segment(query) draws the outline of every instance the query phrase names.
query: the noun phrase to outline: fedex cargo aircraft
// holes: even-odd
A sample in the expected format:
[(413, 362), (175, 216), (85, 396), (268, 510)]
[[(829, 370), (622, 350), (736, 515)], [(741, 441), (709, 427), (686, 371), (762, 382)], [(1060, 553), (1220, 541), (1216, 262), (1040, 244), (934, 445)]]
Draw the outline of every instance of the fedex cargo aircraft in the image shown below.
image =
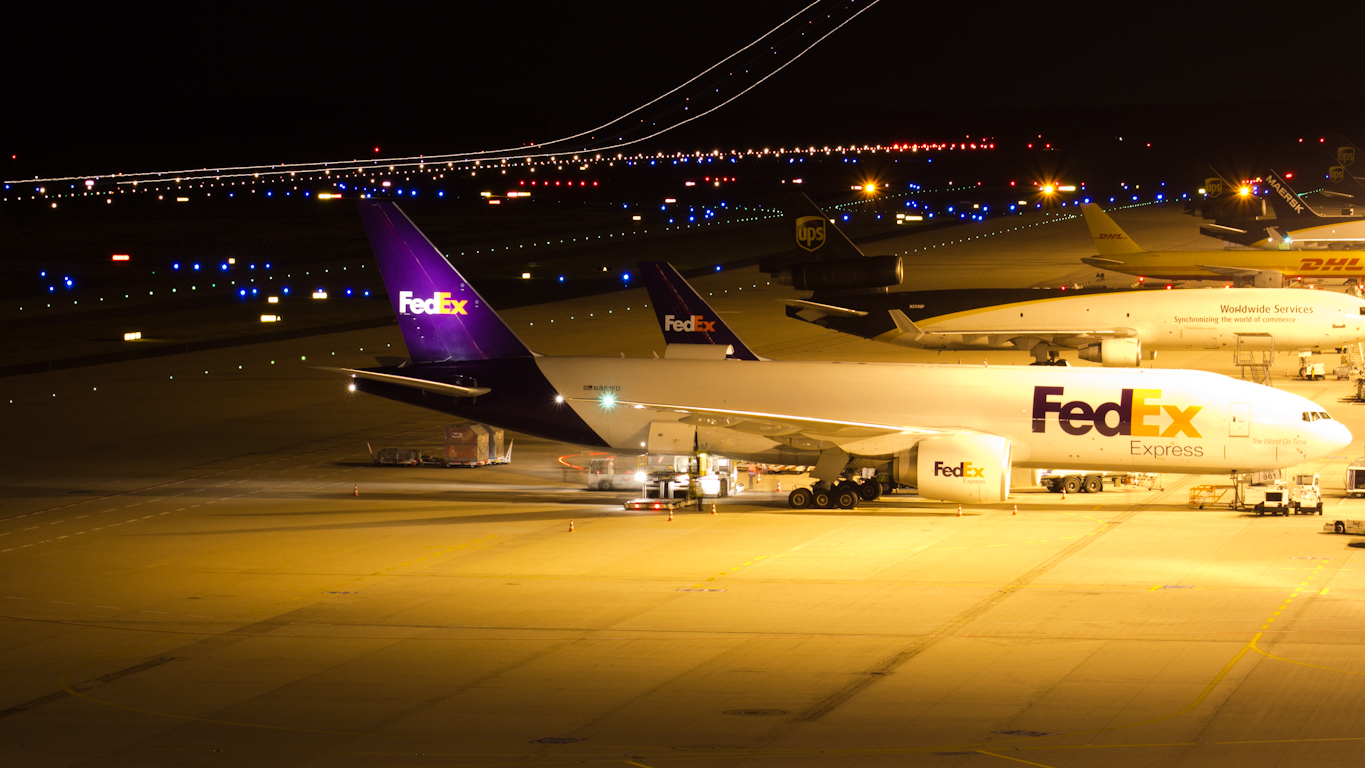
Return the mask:
[[(359, 207), (411, 358), (402, 365), (342, 370), (352, 378), (352, 389), (548, 439), (618, 451), (684, 454), (701, 451), (761, 462), (814, 465), (815, 486), (790, 496), (792, 506), (855, 506), (861, 488), (840, 478), (852, 466), (887, 466), (897, 481), (917, 487), (924, 498), (979, 503), (1007, 499), (1011, 466), (1218, 474), (1285, 467), (1335, 453), (1352, 441), (1349, 431), (1314, 403), (1298, 396), (1208, 372), (1138, 369), (973, 366), (777, 361), (733, 358), (733, 345), (668, 345), (664, 358), (549, 357), (532, 353), (393, 202), (362, 201)], [(694, 318), (692, 333), (710, 333), (715, 316), (699, 310), (704, 332)]]

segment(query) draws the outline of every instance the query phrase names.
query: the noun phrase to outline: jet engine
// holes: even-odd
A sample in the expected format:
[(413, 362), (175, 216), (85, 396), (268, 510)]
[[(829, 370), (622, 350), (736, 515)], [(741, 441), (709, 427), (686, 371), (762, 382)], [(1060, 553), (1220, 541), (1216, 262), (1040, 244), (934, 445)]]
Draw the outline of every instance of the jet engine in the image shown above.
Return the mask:
[(792, 286), (797, 289), (821, 292), (886, 287), (898, 285), (903, 281), (903, 264), (900, 256), (887, 255), (853, 259), (799, 263), (782, 269), (773, 274), (774, 280), (780, 284)]
[(1011, 469), (1011, 445), (1007, 438), (991, 435), (964, 434), (925, 438), (906, 451), (897, 452), (892, 462), (891, 475), (896, 482), (916, 487), (922, 497), (954, 502), (977, 503), (1002, 502), (1008, 498)]
[(1083, 348), (1079, 352), (1080, 359), (1101, 363), (1105, 366), (1116, 367), (1140, 367), (1141, 355), (1141, 344), (1139, 339), (1133, 338), (1105, 339), (1098, 344)]

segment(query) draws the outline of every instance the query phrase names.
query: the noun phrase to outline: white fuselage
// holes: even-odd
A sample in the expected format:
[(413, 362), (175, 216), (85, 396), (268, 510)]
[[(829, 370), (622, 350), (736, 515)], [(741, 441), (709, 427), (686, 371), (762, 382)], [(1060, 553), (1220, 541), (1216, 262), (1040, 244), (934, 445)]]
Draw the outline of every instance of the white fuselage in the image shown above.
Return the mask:
[(1247, 289), (1156, 290), (1102, 295), (1049, 298), (951, 314), (924, 320), (918, 325), (925, 333), (919, 336), (892, 331), (877, 338), (900, 345), (929, 349), (1017, 349), (1012, 340), (1033, 331), (1062, 339), (1058, 332), (1073, 329), (1079, 337), (1091, 332), (1107, 332), (1118, 338), (1136, 336), (1145, 350), (1236, 349), (1239, 335), (1247, 345), (1264, 347), (1268, 333), (1275, 349), (1298, 350), (1333, 348), (1365, 339), (1365, 299), (1322, 290)]
[[(565, 401), (606, 443), (618, 450), (639, 452), (679, 421), (696, 426), (697, 448), (729, 456), (778, 463), (811, 463), (811, 456), (837, 445), (852, 456), (886, 457), (906, 449), (933, 431), (986, 433), (1010, 439), (1015, 466), (1187, 473), (1223, 473), (1285, 467), (1331, 454), (1350, 441), (1350, 432), (1336, 420), (1305, 420), (1305, 413), (1324, 410), (1303, 397), (1212, 373), (1180, 370), (937, 365), (877, 363), (712, 361), (539, 357), (535, 363)], [(781, 428), (783, 419), (831, 421), (830, 427)]]
[[(1335, 222), (1328, 216), (1321, 224), (1287, 232), (1289, 249), (1358, 249), (1365, 248), (1365, 219)], [(1254, 243), (1254, 247), (1269, 249), (1280, 249), (1280, 241), (1267, 238)]]

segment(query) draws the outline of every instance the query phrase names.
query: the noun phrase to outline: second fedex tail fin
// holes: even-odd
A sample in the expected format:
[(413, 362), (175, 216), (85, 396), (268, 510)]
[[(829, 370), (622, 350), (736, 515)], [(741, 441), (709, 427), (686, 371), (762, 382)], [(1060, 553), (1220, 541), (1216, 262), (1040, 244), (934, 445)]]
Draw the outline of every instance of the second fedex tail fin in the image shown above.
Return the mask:
[(1082, 207), (1083, 214), (1096, 246), (1099, 256), (1110, 256), (1145, 252), (1095, 203), (1085, 203)]
[(414, 363), (530, 357), (532, 353), (527, 348), (394, 202), (361, 200), (359, 209), (408, 351)]
[(1269, 188), (1268, 197), (1276, 215), (1276, 220), (1287, 221), (1301, 221), (1321, 218), (1288, 185), (1280, 175), (1271, 169), (1266, 177), (1266, 183)]
[(731, 357), (744, 360), (760, 360), (719, 317), (716, 313), (671, 264), (664, 262), (641, 262), (638, 267), (644, 278), (646, 287), (660, 324), (666, 343), (670, 345), (727, 345), (732, 348)]

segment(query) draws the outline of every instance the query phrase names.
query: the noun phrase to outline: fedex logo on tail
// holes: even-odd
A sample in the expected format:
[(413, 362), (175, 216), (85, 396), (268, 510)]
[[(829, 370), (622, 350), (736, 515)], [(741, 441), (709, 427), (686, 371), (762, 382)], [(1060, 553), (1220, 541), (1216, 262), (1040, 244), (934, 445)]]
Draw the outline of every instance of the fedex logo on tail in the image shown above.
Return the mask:
[(665, 315), (663, 322), (665, 331), (688, 332), (715, 332), (715, 325), (717, 321), (706, 321), (702, 315), (693, 315), (684, 320), (675, 319), (674, 315)]
[(435, 292), (431, 299), (414, 299), (412, 291), (399, 291), (399, 308), (401, 314), (468, 315), (465, 307), (469, 300), (452, 300), (450, 292)]

